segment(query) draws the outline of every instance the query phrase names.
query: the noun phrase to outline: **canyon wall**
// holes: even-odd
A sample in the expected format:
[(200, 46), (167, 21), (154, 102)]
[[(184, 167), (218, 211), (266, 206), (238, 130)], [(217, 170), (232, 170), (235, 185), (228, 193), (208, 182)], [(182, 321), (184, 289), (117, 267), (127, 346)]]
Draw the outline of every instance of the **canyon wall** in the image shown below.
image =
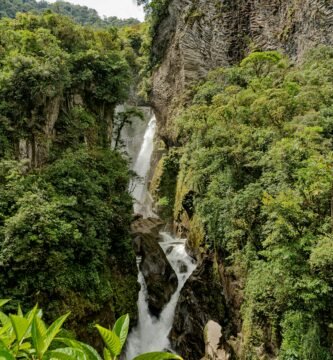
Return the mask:
[(252, 50), (281, 50), (290, 56), (294, 61), (299, 61), (307, 50), (319, 44), (333, 44), (333, 5), (331, 1), (324, 0), (177, 0), (170, 0), (166, 16), (161, 19), (153, 39), (153, 57), (159, 60), (159, 65), (153, 75), (152, 94), (151, 98), (160, 126), (160, 135), (170, 138), (166, 128), (179, 106), (186, 101), (186, 92), (192, 83), (204, 77), (210, 69), (236, 63)]
[[(177, 145), (172, 125), (174, 117), (190, 99), (191, 86), (199, 80), (204, 78), (211, 69), (235, 64), (252, 51), (271, 50), (278, 50), (286, 54), (295, 62), (300, 62), (308, 50), (321, 44), (333, 46), (333, 2), (325, 0), (171, 0), (168, 4), (168, 9), (156, 28), (153, 39), (153, 58), (157, 60), (158, 65), (153, 73), (152, 84), (151, 101), (157, 117), (160, 138), (165, 142), (167, 148)], [(198, 258), (201, 264), (184, 287), (176, 312), (175, 322), (171, 334), (172, 343), (175, 349), (185, 356), (191, 351), (191, 359), (200, 359), (204, 351), (204, 340), (203, 335), (204, 323), (211, 319), (219, 322), (223, 327), (224, 334), (220, 340), (222, 356), (215, 359), (226, 359), (243, 358), (246, 354), (242, 353), (241, 315), (242, 291), (239, 280), (225, 271), (223, 260), (218, 254), (213, 254), (216, 261), (207, 266), (204, 248), (198, 249), (205, 236), (203, 229), (197, 226), (196, 213), (188, 210), (184, 204), (191, 203), (191, 189), (186, 189), (186, 174), (180, 174), (178, 178), (174, 207), (174, 216), (181, 234), (189, 237), (189, 250)], [(192, 285), (208, 281), (213, 291), (211, 297), (207, 297), (203, 286)], [(266, 359), (271, 358), (262, 348), (258, 347), (257, 358)], [(201, 275), (211, 272), (215, 274), (213, 280)], [(222, 309), (215, 309), (219, 301)]]

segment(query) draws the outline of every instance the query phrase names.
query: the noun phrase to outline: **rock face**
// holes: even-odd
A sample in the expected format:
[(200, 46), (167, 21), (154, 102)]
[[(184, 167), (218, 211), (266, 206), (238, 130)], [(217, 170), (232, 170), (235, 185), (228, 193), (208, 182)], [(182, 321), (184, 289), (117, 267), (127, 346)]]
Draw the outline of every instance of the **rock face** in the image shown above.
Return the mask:
[(230, 360), (234, 358), (232, 352), (231, 354), (231, 349), (228, 350), (225, 348), (222, 330), (222, 327), (217, 323), (211, 320), (207, 324), (205, 328), (204, 334), (205, 340), (205, 357), (201, 360)]
[(138, 218), (132, 225), (132, 230), (134, 241), (134, 245), (137, 255), (143, 256), (140, 265), (140, 269), (144, 277), (147, 286), (149, 310), (156, 316), (158, 316), (165, 305), (169, 302), (172, 295), (176, 290), (178, 285), (178, 281), (177, 276), (167, 259), (166, 256), (158, 243), (159, 239), (159, 231), (164, 224), (163, 222), (158, 219), (148, 218), (149, 219)]
[[(38, 131), (32, 132), (28, 137), (20, 138), (15, 146), (17, 151), (16, 157), (20, 160), (26, 160), (31, 168), (35, 168), (39, 167), (47, 162), (50, 154), (50, 149), (58, 140), (57, 126), (60, 121), (62, 116), (71, 112), (76, 106), (85, 107), (86, 102), (80, 94), (69, 95), (62, 91), (62, 93), (52, 98), (45, 100), (45, 103), (31, 112), (31, 123), (40, 123)], [(105, 104), (102, 106), (96, 107), (95, 111), (99, 113), (105, 123), (105, 131), (100, 135), (101, 139), (105, 137), (105, 144), (111, 146), (113, 127), (113, 121), (115, 105)], [(85, 134), (84, 144), (90, 143)]]
[(225, 309), (223, 290), (222, 284), (218, 279), (218, 275), (214, 274), (213, 265), (213, 259), (209, 257), (205, 257), (202, 262), (188, 280), (181, 292), (181, 294), (177, 305), (173, 327), (170, 334), (171, 346), (186, 359), (197, 360), (201, 359), (205, 349), (204, 334), (204, 329), (207, 323), (211, 319), (222, 324), (227, 321), (227, 317)]
[(160, 64), (153, 75), (152, 102), (160, 127), (160, 135), (164, 138), (171, 138), (166, 130), (166, 126), (184, 99), (184, 94), (191, 83), (205, 76), (210, 69), (231, 64), (237, 62), (249, 52), (249, 48), (259, 50), (282, 50), (296, 60), (300, 59), (307, 50), (318, 44), (333, 44), (333, 1), (321, 0), (238, 0), (170, 0), (167, 14), (162, 20), (157, 29), (154, 39), (153, 54)]

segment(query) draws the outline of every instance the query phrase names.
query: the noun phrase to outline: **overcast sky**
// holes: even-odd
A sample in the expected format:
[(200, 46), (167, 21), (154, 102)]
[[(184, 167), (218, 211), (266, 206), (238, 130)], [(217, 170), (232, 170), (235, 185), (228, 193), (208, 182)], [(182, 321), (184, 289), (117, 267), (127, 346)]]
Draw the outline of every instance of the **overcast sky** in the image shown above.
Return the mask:
[[(128, 18), (132, 17), (137, 18), (140, 20), (144, 20), (144, 14), (142, 8), (137, 6), (135, 0), (67, 0), (67, 1), (75, 4), (84, 5), (97, 10), (102, 17), (104, 15), (109, 16), (116, 16), (120, 18)], [(56, 0), (47, 0), (50, 2), (54, 2)]]

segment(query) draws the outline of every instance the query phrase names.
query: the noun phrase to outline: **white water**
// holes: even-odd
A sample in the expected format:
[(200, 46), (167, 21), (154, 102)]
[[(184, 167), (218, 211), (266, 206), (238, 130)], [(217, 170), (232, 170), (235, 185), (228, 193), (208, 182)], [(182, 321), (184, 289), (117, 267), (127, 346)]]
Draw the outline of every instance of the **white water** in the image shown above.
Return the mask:
[(144, 140), (142, 145), (138, 156), (133, 169), (140, 178), (132, 183), (132, 187), (134, 187), (133, 194), (132, 194), (135, 200), (134, 209), (135, 213), (141, 214), (145, 217), (154, 216), (152, 209), (152, 200), (147, 188), (148, 184), (147, 178), (149, 174), (150, 164), (153, 151), (153, 142), (155, 134), (156, 128), (156, 119), (154, 115), (153, 115), (149, 123), (144, 136)]
[[(161, 232), (160, 234), (163, 241), (159, 243), (166, 255), (168, 260), (175, 271), (178, 279), (178, 286), (176, 291), (172, 296), (169, 302), (164, 308), (158, 319), (149, 312), (147, 298), (147, 290), (144, 278), (139, 270), (138, 281), (141, 286), (138, 302), (138, 323), (137, 327), (133, 329), (128, 338), (126, 349), (125, 360), (132, 360), (135, 356), (146, 352), (172, 350), (168, 336), (172, 327), (177, 303), (183, 286), (194, 270), (196, 266), (194, 259), (189, 256), (185, 249), (186, 239), (178, 239), (165, 232)], [(145, 216), (150, 216), (153, 214), (151, 201), (146, 202), (149, 197), (147, 178), (149, 171), (156, 125), (156, 120), (153, 116), (148, 125), (140, 153), (137, 159), (134, 169), (145, 181), (137, 184), (133, 193), (136, 200), (135, 211)], [(139, 264), (141, 259), (138, 258)]]

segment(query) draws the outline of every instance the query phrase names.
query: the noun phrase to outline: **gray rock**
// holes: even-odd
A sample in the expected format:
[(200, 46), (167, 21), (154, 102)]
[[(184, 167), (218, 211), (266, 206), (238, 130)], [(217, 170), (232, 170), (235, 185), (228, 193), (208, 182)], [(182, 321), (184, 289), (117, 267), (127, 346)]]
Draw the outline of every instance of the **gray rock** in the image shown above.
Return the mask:
[(216, 278), (213, 268), (213, 260), (209, 257), (205, 257), (202, 262), (197, 268), (188, 280), (183, 288), (177, 305), (173, 327), (170, 334), (171, 344), (174, 350), (187, 359), (196, 360), (200, 359), (204, 353), (205, 346), (204, 337), (204, 329), (207, 323), (211, 319), (223, 325), (226, 321), (225, 303), (222, 284)]
[(159, 124), (159, 134), (168, 146), (172, 146), (174, 140), (166, 127), (187, 97), (183, 96), (190, 87), (192, 83), (204, 77), (209, 70), (217, 67), (230, 65), (240, 61), (249, 51), (250, 43), (254, 49), (263, 50), (282, 50), (296, 60), (301, 59), (307, 50), (319, 44), (333, 44), (333, 5), (331, 1), (323, 0), (305, 0), (299, 3), (292, 0), (220, 0), (216, 1), (198, 0), (171, 0), (167, 12), (159, 24), (154, 37), (153, 52), (154, 58), (159, 59), (159, 65), (154, 72), (152, 86), (151, 99)]
[(179, 262), (178, 260), (177, 265), (179, 269), (179, 272), (182, 274), (187, 272), (188, 271), (188, 267), (187, 266), (184, 262), (180, 261)]
[(178, 284), (177, 276), (167, 259), (162, 249), (159, 244), (159, 230), (165, 224), (158, 219), (149, 218), (149, 219), (138, 218), (132, 225), (132, 234), (133, 234), (136, 253), (142, 257), (140, 265), (140, 269), (144, 277), (147, 286), (149, 311), (156, 316), (158, 316), (163, 308), (169, 301), (172, 295), (176, 291)]
[(232, 355), (230, 351), (226, 350), (223, 344), (224, 340), (223, 341), (223, 336), (222, 327), (217, 323), (211, 320), (207, 324), (204, 331), (205, 349), (205, 355), (202, 360), (232, 360)]

